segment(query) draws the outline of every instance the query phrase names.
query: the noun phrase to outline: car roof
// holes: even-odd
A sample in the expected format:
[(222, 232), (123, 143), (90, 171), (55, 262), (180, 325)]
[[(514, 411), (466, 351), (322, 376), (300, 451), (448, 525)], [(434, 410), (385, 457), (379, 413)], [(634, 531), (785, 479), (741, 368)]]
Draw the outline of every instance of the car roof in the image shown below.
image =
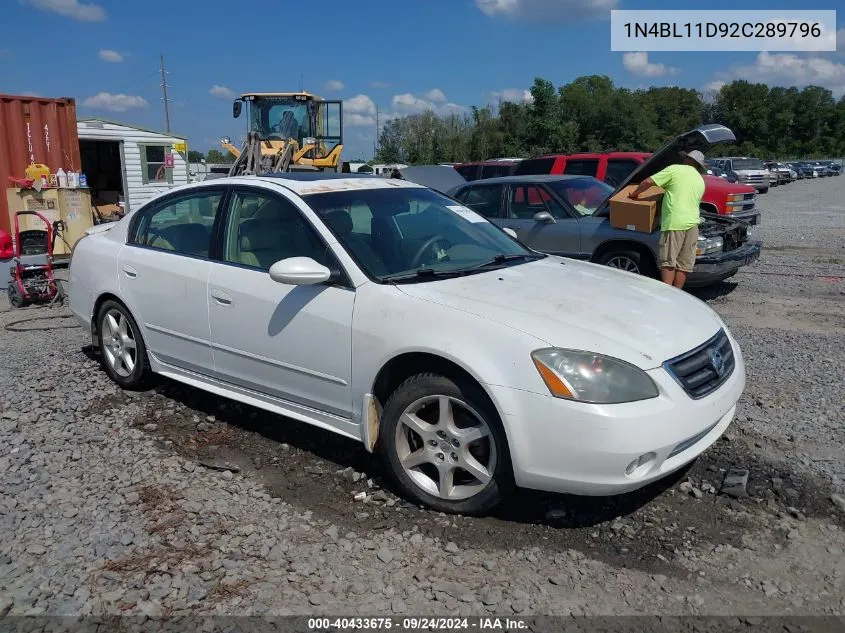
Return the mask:
[[(536, 183), (553, 182), (589, 178), (593, 178), (592, 176), (580, 175), (557, 175), (540, 174), (536, 175), (508, 176), (477, 180), (468, 182), (467, 185), (501, 184), (515, 183)], [(462, 187), (465, 185), (458, 185)]]
[(304, 195), (316, 193), (326, 193), (338, 191), (359, 190), (405, 187), (422, 187), (422, 185), (404, 180), (366, 174), (361, 174), (326, 172), (285, 172), (279, 173), (266, 174), (259, 176), (248, 176), (238, 177), (239, 182), (255, 180), (281, 185), (300, 195)]

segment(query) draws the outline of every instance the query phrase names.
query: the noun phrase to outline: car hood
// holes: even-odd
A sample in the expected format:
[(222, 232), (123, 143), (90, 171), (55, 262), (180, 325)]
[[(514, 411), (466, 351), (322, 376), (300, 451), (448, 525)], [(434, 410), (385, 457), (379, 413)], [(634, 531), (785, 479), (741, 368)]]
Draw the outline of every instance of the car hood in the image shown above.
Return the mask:
[(396, 286), (403, 292), (416, 298), (497, 322), (535, 337), (546, 345), (590, 351), (622, 359), (645, 370), (658, 367), (666, 360), (688, 351), (709, 339), (722, 327), (721, 321), (705, 303), (686, 293), (654, 280), (598, 265), (550, 256), (541, 260), (488, 272), (450, 279)]
[(724, 178), (710, 175), (705, 175), (704, 177), (706, 192), (712, 192), (716, 191), (723, 192), (727, 194), (732, 193), (755, 193), (756, 189), (749, 185), (738, 183), (732, 183)]
[[(680, 135), (655, 152), (644, 162), (621, 181), (614, 191), (608, 198), (608, 200), (630, 184), (637, 184), (657, 173), (668, 166), (682, 162), (680, 151), (688, 152), (698, 150), (706, 154), (709, 149), (718, 144), (732, 142), (737, 139), (730, 129), (720, 124), (708, 124)], [(607, 200), (602, 206), (608, 205)]]
[(452, 189), (467, 182), (460, 173), (451, 166), (437, 165), (422, 165), (403, 168), (398, 170), (405, 180), (424, 186), (444, 194), (446, 194)]

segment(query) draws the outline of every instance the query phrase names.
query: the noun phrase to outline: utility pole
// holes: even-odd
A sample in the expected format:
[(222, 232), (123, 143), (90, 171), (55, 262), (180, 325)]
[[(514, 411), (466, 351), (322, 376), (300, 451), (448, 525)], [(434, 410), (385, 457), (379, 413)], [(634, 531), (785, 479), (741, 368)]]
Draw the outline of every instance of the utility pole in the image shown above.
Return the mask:
[(379, 108), (376, 103), (376, 135), (375, 148), (376, 154), (378, 154), (380, 138), (379, 140)]
[(163, 97), (165, 116), (165, 124), (166, 132), (170, 133), (169, 104), (167, 90), (166, 78), (165, 77), (166, 73), (164, 65), (163, 54), (160, 57), (161, 86), (163, 91)]

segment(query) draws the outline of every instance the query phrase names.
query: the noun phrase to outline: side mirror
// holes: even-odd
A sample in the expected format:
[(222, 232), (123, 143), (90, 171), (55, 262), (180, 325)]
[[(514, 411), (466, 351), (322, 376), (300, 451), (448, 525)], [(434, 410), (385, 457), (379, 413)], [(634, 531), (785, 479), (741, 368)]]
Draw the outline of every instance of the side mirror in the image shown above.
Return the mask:
[(233, 117), (238, 119), (242, 111), (242, 101), (236, 99), (233, 103)]
[(292, 257), (274, 263), (269, 270), (269, 277), (279, 283), (290, 285), (314, 285), (329, 281), (333, 277), (330, 269), (307, 257)]
[(503, 231), (511, 237), (515, 239), (519, 239), (517, 234), (513, 229), (509, 228), (503, 228)]
[(547, 224), (552, 224), (557, 223), (553, 217), (550, 213), (546, 211), (536, 213), (533, 217), (534, 221), (538, 223)]

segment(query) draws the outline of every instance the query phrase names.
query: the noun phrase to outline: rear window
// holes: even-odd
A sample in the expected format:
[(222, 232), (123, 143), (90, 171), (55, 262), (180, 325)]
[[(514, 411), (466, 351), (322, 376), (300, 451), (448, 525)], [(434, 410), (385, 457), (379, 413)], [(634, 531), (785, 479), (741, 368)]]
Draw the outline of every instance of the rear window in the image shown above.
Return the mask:
[(532, 175), (551, 174), (555, 161), (555, 157), (545, 157), (543, 158), (538, 158), (522, 160), (517, 166), (513, 175)]
[(504, 185), (498, 184), (492, 185), (481, 185), (464, 189), (455, 197), (466, 206), (485, 217), (490, 218), (500, 217), (501, 202)]
[(595, 159), (568, 159), (563, 173), (567, 175), (582, 175), (595, 177), (597, 173), (599, 160)]

